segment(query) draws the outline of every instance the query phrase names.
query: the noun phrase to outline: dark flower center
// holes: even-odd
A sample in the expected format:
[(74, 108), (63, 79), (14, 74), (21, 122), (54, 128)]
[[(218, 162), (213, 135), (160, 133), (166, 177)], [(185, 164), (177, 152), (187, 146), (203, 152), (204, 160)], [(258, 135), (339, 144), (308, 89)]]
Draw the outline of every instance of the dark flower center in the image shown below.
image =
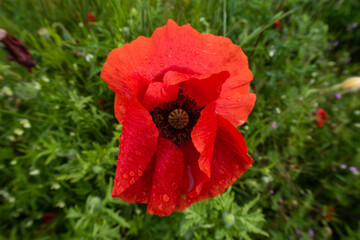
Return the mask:
[(155, 107), (154, 111), (149, 111), (156, 126), (160, 132), (160, 136), (170, 139), (174, 143), (178, 145), (185, 143), (191, 139), (191, 132), (193, 128), (196, 124), (200, 116), (200, 110), (196, 108), (196, 102), (188, 97), (183, 95), (180, 88), (179, 94), (176, 100), (167, 104), (166, 108), (162, 109), (158, 107)]
[(171, 126), (176, 129), (183, 129), (188, 124), (189, 120), (189, 116), (185, 110), (181, 109), (176, 109), (171, 112), (170, 113), (168, 117), (168, 121)]

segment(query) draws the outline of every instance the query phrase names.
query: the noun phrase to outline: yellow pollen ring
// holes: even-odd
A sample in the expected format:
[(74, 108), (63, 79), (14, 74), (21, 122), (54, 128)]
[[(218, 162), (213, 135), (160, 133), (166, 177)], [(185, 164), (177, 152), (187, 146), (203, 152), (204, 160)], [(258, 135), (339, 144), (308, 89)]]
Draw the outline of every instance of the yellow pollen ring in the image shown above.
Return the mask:
[(181, 109), (175, 109), (170, 113), (168, 117), (168, 121), (171, 126), (176, 129), (180, 129), (185, 128), (189, 121), (189, 116), (187, 112), (185, 110)]

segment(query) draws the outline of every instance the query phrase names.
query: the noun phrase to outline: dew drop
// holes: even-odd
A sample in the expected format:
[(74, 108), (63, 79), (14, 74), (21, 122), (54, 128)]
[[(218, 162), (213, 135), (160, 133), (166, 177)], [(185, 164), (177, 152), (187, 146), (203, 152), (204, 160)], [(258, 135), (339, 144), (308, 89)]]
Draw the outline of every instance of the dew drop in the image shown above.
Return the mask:
[(234, 163), (233, 165), (232, 163), (232, 167), (234, 170), (238, 170), (239, 169), (239, 165)]
[(193, 190), (194, 184), (194, 180), (193, 175), (192, 175), (190, 166), (188, 164), (187, 169), (187, 171), (189, 179), (189, 185), (188, 192), (191, 192), (192, 188)]
[(173, 190), (176, 190), (177, 189), (177, 185), (174, 181), (171, 186), (172, 186)]
[(130, 184), (134, 184), (135, 181), (133, 177), (130, 181)]
[(231, 97), (229, 96), (225, 98), (228, 100), (231, 100)]
[(238, 97), (237, 102), (241, 103), (239, 102), (242, 102), (242, 100), (243, 99), (239, 98)]
[(120, 141), (123, 142), (125, 141), (125, 138), (123, 134), (120, 136)]
[(169, 200), (170, 200), (168, 195), (166, 194), (164, 194), (163, 197), (164, 202), (169, 202)]
[(143, 153), (137, 150), (135, 150), (135, 154), (138, 156), (143, 156)]
[(161, 90), (161, 95), (166, 98), (167, 97), (169, 96), (168, 92), (163, 88)]
[(129, 172), (130, 176), (134, 176), (136, 174), (132, 171)]
[(138, 169), (138, 176), (142, 176), (143, 175), (143, 171), (140, 169)]
[(128, 176), (126, 173), (122, 175), (125, 180)]

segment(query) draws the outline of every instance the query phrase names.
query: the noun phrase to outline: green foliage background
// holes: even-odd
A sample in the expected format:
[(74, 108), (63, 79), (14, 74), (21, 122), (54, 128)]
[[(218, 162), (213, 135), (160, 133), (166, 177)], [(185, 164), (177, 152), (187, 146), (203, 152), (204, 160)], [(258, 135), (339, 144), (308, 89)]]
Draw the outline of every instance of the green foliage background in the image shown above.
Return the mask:
[[(360, 168), (360, 101), (358, 92), (344, 93), (338, 92), (307, 94), (312, 89), (326, 89), (351, 76), (360, 75), (360, 28), (352, 23), (360, 22), (360, 2), (355, 0), (340, 1), (334, 0), (298, 0), (286, 1), (254, 0), (250, 1), (180, 0), (123, 1), (79, 0), (0, 0), (0, 27), (24, 41), (38, 64), (31, 75), (19, 64), (7, 61), (7, 52), (0, 50), (0, 239), (360, 239), (360, 185), (359, 172), (349, 171), (349, 166)], [(116, 162), (121, 127), (113, 116), (113, 94), (99, 76), (104, 60), (112, 48), (119, 47), (141, 35), (150, 36), (156, 27), (163, 26), (170, 17), (180, 24), (189, 23), (200, 32), (226, 36), (241, 47), (248, 57), (253, 76), (252, 91), (257, 94), (257, 103), (247, 123), (239, 128), (247, 141), (249, 153), (254, 159), (253, 167), (223, 195), (195, 204), (183, 212), (177, 212), (168, 217), (159, 217), (145, 214), (146, 206), (128, 203), (110, 197)], [(318, 128), (314, 123), (314, 113), (319, 107), (327, 110), (328, 118), (324, 127)], [(44, 214), (55, 216), (54, 221), (44, 222)], [(87, 19), (88, 11), (96, 17), (95, 23)], [(282, 25), (279, 29), (274, 28), (275, 20), (280, 20)], [(335, 98), (335, 94), (343, 94), (341, 99)]]

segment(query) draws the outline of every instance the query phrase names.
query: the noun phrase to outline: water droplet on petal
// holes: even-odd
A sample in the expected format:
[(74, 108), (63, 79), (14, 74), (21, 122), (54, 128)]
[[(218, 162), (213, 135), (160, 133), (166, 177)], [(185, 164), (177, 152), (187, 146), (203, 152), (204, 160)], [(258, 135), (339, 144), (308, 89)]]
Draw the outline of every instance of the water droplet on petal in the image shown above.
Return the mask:
[(135, 154), (138, 156), (143, 156), (143, 153), (137, 150), (135, 150)]
[(234, 170), (238, 170), (239, 169), (239, 165), (234, 163), (233, 165), (232, 163), (232, 167)]
[(194, 179), (192, 174), (191, 171), (190, 165), (187, 166), (187, 171), (189, 179), (189, 185), (188, 192), (191, 192), (192, 188), (193, 190), (194, 184)]
[(166, 89), (162, 88), (161, 89), (161, 95), (165, 98), (169, 96), (169, 95)]
[(131, 175), (129, 176), (134, 176), (136, 174), (132, 171), (131, 170), (129, 174)]
[(169, 200), (170, 200), (168, 195), (166, 194), (164, 194), (163, 197), (164, 202), (169, 202)]
[(125, 180), (128, 176), (126, 173), (122, 175)]
[(229, 96), (225, 98), (228, 100), (231, 100), (231, 97)]
[(130, 181), (130, 184), (134, 184), (135, 181), (133, 177)]
[(138, 169), (138, 176), (142, 176), (143, 175), (143, 171), (140, 169)]
[(173, 191), (174, 190), (176, 190), (177, 189), (177, 185), (174, 181), (172, 184)]
[(241, 103), (239, 102), (242, 102), (242, 100), (243, 99), (239, 98), (238, 97), (237, 102)]
[(120, 141), (123, 142), (124, 142), (125, 138), (123, 134), (120, 136)]

